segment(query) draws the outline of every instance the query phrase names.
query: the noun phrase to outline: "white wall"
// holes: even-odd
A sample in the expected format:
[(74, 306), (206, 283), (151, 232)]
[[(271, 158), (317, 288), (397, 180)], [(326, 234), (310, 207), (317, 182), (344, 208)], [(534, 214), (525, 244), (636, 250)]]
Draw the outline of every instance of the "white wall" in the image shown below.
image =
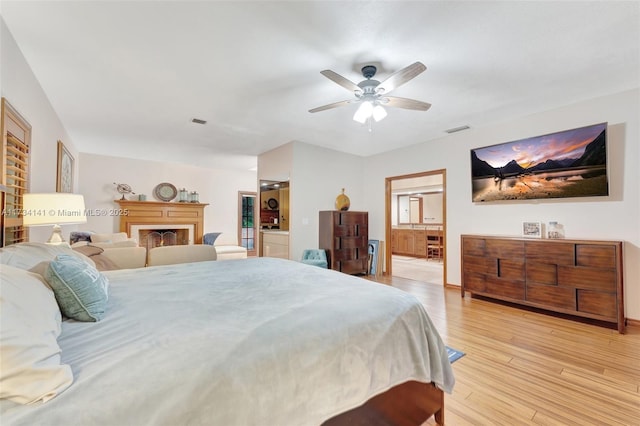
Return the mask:
[[(636, 89), (587, 101), (550, 111), (543, 112), (499, 125), (473, 129), (402, 149), (367, 158), (365, 164), (365, 181), (373, 183), (365, 187), (364, 197), (370, 217), (370, 234), (375, 235), (384, 233), (384, 177), (441, 169), (446, 169), (447, 253), (447, 283), (460, 285), (460, 234), (475, 234), (520, 235), (522, 221), (557, 221), (565, 226), (566, 238), (624, 240), (624, 292), (627, 318), (640, 319), (640, 179), (639, 171), (640, 157), (640, 90)], [(573, 128), (605, 121), (609, 123), (608, 143), (609, 179), (610, 197), (599, 197), (477, 204), (471, 203), (470, 149)]]
[[(113, 200), (120, 199), (113, 182), (129, 184), (136, 194), (145, 194), (150, 201), (154, 200), (153, 191), (156, 185), (163, 182), (171, 183), (178, 189), (185, 188), (190, 191), (198, 191), (200, 203), (210, 203), (205, 207), (204, 232), (222, 232), (219, 242), (237, 244), (238, 208), (238, 191), (257, 191), (255, 171), (242, 172), (198, 167), (182, 164), (130, 159), (82, 153), (80, 157), (80, 177), (79, 192), (85, 195), (85, 207), (90, 210), (119, 208)], [(97, 232), (114, 232), (119, 230), (119, 217), (89, 216), (86, 225), (80, 225), (79, 229), (89, 230)], [(136, 195), (127, 197), (129, 199), (138, 199)]]
[(258, 168), (257, 175), (258, 180), (267, 180), (283, 182), (289, 181), (291, 175), (293, 162), (293, 152), (294, 142), (289, 142), (269, 151), (263, 153), (258, 156), (257, 167)]
[[(319, 211), (328, 210), (335, 210), (335, 201), (337, 196), (341, 194), (343, 187), (350, 200), (350, 211), (366, 211), (366, 204), (362, 195), (363, 158), (345, 153), (300, 142), (294, 142), (293, 168), (290, 186), (290, 258), (294, 260), (300, 259), (304, 249), (318, 247), (319, 227)], [(370, 232), (370, 239), (379, 238)]]
[(345, 193), (350, 199), (350, 210), (365, 210), (362, 195), (363, 158), (297, 141), (293, 141), (260, 155), (258, 159), (258, 179), (285, 181), (290, 178), (289, 247), (289, 259), (300, 260), (303, 249), (318, 248), (319, 226), (318, 228), (319, 210), (335, 210), (335, 199), (345, 187)]
[[(15, 42), (2, 19), (0, 18), (0, 82), (1, 93), (32, 127), (30, 163), (30, 192), (55, 192), (56, 188), (57, 160), (57, 141), (61, 140), (77, 160), (78, 152), (58, 116)], [(47, 240), (52, 231), (51, 227), (32, 227), (30, 231), (30, 240), (43, 242)], [(63, 231), (65, 235), (71, 230), (76, 229), (75, 225), (63, 226)], [(78, 188), (77, 161), (74, 176), (74, 188)]]
[(423, 200), (423, 214), (422, 223), (443, 223), (443, 198), (442, 193), (433, 193), (431, 194), (426, 194), (422, 196)]

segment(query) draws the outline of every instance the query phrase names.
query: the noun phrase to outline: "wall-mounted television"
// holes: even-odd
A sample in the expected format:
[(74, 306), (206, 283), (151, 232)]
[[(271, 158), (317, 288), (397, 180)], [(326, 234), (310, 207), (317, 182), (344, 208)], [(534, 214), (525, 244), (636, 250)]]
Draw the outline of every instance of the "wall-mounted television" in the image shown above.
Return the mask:
[(479, 148), (471, 149), (472, 201), (479, 202), (574, 197), (608, 196), (607, 159), (607, 122)]

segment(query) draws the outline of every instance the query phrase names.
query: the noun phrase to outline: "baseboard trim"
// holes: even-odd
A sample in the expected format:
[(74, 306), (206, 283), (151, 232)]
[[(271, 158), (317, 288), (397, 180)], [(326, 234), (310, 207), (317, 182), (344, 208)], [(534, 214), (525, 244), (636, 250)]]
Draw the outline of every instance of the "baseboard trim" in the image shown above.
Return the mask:
[(627, 326), (636, 327), (640, 327), (640, 320), (633, 319), (627, 318), (626, 321)]

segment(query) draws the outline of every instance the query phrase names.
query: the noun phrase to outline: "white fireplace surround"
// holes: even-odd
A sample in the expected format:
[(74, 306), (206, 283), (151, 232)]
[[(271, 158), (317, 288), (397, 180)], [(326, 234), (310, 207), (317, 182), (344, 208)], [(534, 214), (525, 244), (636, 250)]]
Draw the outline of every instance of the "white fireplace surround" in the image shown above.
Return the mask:
[(131, 236), (139, 241), (139, 245), (143, 243), (140, 240), (140, 231), (168, 230), (173, 230), (184, 229), (188, 230), (188, 244), (194, 244), (194, 225), (190, 224), (140, 224), (138, 225), (132, 224), (130, 228), (131, 230)]

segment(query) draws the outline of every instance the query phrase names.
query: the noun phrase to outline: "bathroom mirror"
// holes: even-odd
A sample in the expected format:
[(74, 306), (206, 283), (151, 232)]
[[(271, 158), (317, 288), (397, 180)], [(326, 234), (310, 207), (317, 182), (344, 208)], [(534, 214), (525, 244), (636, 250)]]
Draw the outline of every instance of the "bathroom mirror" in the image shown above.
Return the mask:
[(398, 224), (416, 224), (423, 223), (422, 220), (423, 201), (422, 197), (407, 195), (398, 195)]

